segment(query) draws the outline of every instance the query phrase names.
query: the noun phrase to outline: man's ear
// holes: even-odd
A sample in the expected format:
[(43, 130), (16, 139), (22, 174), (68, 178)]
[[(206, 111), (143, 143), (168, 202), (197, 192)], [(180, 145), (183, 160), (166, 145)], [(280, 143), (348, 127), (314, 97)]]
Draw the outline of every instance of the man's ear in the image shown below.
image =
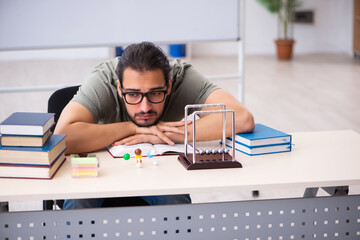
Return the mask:
[(171, 77), (168, 82), (168, 88), (167, 95), (169, 95), (171, 91), (172, 87), (172, 83), (173, 79)]
[(120, 97), (122, 98), (122, 96), (120, 88), (120, 80), (117, 80), (117, 91)]

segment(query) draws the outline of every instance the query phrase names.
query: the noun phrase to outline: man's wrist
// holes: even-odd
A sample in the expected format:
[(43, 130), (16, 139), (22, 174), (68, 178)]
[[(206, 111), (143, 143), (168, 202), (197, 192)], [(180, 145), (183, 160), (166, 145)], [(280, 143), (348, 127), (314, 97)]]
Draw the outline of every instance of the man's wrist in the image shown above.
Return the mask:
[(130, 130), (130, 132), (129, 136), (134, 135), (136, 135), (138, 132), (138, 127), (134, 122), (130, 121), (128, 122), (129, 126), (128, 126)]
[(114, 127), (111, 128), (113, 133), (113, 136), (117, 139), (114, 139), (114, 142), (136, 134), (137, 129), (136, 129), (137, 127), (133, 122), (129, 121), (127, 122), (119, 122), (111, 124), (116, 126)]

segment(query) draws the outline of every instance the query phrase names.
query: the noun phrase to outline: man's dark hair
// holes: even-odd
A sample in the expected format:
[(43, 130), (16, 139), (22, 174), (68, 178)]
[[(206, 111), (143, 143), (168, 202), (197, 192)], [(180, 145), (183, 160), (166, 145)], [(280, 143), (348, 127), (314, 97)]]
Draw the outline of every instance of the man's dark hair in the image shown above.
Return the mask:
[(162, 70), (164, 75), (166, 86), (168, 86), (169, 77), (171, 68), (168, 60), (165, 54), (162, 49), (150, 42), (141, 42), (143, 43), (133, 44), (127, 47), (120, 58), (116, 69), (116, 73), (120, 81), (121, 88), (123, 85), (123, 73), (126, 68), (130, 68), (137, 71), (142, 72), (155, 70), (160, 69)]

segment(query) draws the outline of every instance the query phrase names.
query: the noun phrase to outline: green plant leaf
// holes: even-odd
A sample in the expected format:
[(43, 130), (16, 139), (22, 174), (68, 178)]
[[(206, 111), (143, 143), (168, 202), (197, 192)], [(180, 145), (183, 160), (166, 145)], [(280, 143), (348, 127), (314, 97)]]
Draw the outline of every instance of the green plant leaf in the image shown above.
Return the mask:
[(281, 0), (257, 0), (260, 4), (264, 6), (269, 12), (273, 13), (277, 13), (279, 12), (281, 8), (282, 2)]

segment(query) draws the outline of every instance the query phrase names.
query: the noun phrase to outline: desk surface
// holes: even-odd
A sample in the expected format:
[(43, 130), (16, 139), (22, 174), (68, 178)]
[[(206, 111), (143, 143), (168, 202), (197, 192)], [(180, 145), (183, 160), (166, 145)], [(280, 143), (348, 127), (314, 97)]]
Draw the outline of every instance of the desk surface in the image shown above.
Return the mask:
[(292, 133), (294, 146), (292, 152), (254, 156), (248, 156), (238, 152), (236, 157), (242, 164), (244, 168), (236, 169), (197, 170), (188, 171), (178, 162), (176, 155), (158, 157), (159, 166), (152, 166), (152, 160), (143, 157), (143, 168), (137, 168), (134, 159), (126, 161), (121, 158), (112, 158), (107, 151), (96, 152), (100, 163), (99, 174), (98, 178), (73, 178), (70, 171), (71, 166), (69, 157), (52, 180), (18, 179), (0, 179), (1, 190), (0, 195), (0, 201), (51, 199), (132, 196), (159, 195), (170, 194), (215, 192), (253, 190), (300, 187), (316, 187), (346, 185), (360, 185), (360, 134), (350, 130), (344, 131), (306, 132)]

